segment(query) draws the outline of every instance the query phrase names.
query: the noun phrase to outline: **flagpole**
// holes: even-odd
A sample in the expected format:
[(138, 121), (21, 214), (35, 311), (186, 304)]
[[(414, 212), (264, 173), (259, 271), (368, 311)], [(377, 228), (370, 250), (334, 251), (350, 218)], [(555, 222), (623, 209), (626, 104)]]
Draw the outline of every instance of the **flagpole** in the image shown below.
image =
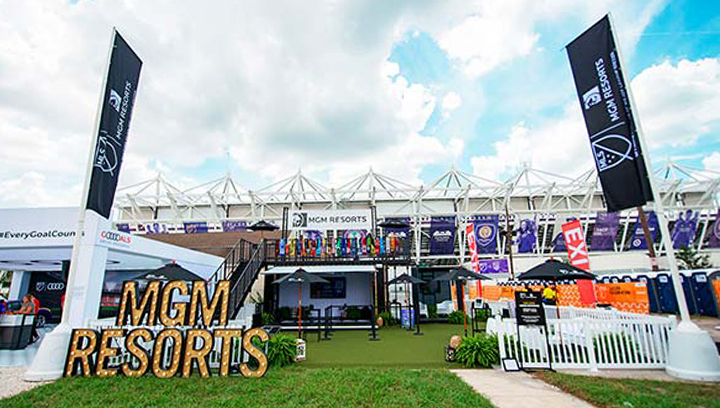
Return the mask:
[[(648, 160), (644, 160), (653, 197), (653, 201), (660, 228), (661, 236), (666, 252), (681, 319), (678, 325), (669, 335), (667, 361), (665, 367), (667, 373), (673, 376), (681, 378), (705, 381), (720, 381), (720, 357), (710, 334), (700, 328), (691, 320), (678, 268), (675, 254), (659, 189), (655, 179), (647, 146), (638, 112), (634, 112), (638, 137), (638, 142), (642, 151), (648, 153)], [(612, 35), (615, 42), (619, 63), (621, 69), (625, 66), (620, 49), (620, 44), (615, 38), (613, 29), (615, 25), (612, 15), (608, 13)], [(630, 106), (636, 106), (630, 83), (626, 80), (626, 85)]]

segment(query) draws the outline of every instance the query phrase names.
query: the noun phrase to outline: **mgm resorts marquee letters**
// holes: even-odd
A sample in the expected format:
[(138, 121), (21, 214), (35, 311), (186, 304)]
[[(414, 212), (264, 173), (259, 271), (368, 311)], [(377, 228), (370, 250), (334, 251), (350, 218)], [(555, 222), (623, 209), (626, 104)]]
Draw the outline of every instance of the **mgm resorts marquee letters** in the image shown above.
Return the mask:
[[(203, 378), (211, 375), (209, 358), (216, 340), (220, 345), (218, 375), (228, 376), (234, 352), (246, 353), (256, 362), (253, 369), (248, 363), (240, 363), (239, 370), (244, 377), (264, 376), (268, 367), (267, 355), (251, 341), (257, 337), (262, 343), (270, 339), (263, 329), (254, 328), (244, 332), (240, 329), (226, 328), (230, 290), (230, 281), (218, 281), (211, 301), (208, 295), (205, 281), (193, 281), (191, 291), (185, 281), (171, 281), (162, 286), (162, 281), (150, 281), (141, 298), (138, 294), (138, 282), (126, 281), (123, 285), (122, 296), (115, 327), (98, 331), (91, 329), (73, 329), (64, 370), (64, 376), (114, 376), (120, 373), (129, 377), (140, 377), (150, 371), (159, 378), (170, 378), (179, 374), (183, 377), (189, 377), (195, 367)], [(118, 357), (120, 349), (116, 344), (124, 338), (125, 349), (138, 364), (126, 362), (114, 367), (109, 367), (109, 359)], [(190, 303), (171, 301), (176, 293), (182, 296), (190, 295)], [(216, 316), (218, 323), (218, 328), (209, 328)], [(241, 341), (242, 347), (233, 347), (233, 340)], [(158, 325), (163, 329), (155, 333), (150, 328)], [(143, 347), (154, 342), (150, 347)], [(180, 326), (187, 327), (181, 331)]]

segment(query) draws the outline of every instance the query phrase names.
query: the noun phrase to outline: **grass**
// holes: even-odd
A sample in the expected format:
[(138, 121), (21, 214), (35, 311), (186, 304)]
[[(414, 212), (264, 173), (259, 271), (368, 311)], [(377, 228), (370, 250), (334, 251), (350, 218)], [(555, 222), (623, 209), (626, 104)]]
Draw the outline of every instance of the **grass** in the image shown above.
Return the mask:
[(720, 385), (714, 384), (691, 383), (633, 379), (615, 379), (574, 375), (559, 373), (544, 372), (536, 374), (539, 378), (597, 406), (603, 408), (688, 408), (692, 407), (713, 408), (720, 408)]
[(383, 328), (377, 332), (381, 341), (369, 341), (368, 331), (352, 330), (339, 330), (333, 333), (332, 340), (318, 342), (316, 333), (307, 333), (307, 361), (300, 363), (304, 368), (373, 367), (416, 368), (463, 368), (457, 364), (444, 362), (444, 349), (452, 335), (463, 335), (463, 325), (437, 324), (421, 325), (422, 336), (416, 336), (411, 332), (396, 326)]
[(457, 377), (446, 370), (430, 369), (417, 370), (369, 368), (339, 369), (309, 369), (295, 367), (283, 369), (270, 370), (265, 378), (249, 379), (234, 377), (200, 379), (196, 377), (164, 379), (149, 377), (135, 379), (122, 377), (108, 378), (65, 378), (49, 385), (45, 385), (4, 400), (0, 400), (0, 407), (16, 408), (111, 407), (283, 407), (456, 407), (460, 406), (490, 408), (491, 404)]

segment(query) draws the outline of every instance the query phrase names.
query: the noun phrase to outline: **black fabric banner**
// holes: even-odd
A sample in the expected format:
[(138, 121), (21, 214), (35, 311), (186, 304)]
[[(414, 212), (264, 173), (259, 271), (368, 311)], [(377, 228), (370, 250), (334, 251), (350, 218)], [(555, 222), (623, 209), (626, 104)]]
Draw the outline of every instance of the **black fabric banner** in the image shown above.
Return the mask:
[(652, 193), (633, 115), (610, 23), (609, 17), (607, 15), (569, 44), (567, 50), (577, 91), (604, 195), (609, 212), (640, 206), (652, 200)]
[(114, 198), (131, 118), (132, 110), (135, 99), (142, 62), (122, 37), (115, 30), (112, 50), (98, 129), (96, 148), (94, 155), (92, 173), (88, 194), (87, 209), (93, 210), (105, 218), (109, 218)]

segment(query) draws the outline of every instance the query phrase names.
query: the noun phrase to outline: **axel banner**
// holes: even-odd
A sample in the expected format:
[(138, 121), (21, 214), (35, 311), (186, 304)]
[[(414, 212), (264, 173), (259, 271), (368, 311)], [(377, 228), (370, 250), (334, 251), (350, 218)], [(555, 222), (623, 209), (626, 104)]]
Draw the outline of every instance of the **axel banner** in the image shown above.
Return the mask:
[(479, 273), (479, 258), (477, 249), (477, 245), (475, 233), (475, 228), (473, 223), (468, 223), (466, 226), (466, 234), (468, 246), (470, 253), (472, 268), (474, 272)]
[[(630, 249), (633, 250), (638, 249), (643, 250), (648, 248), (641, 223), (639, 219), (636, 222), (634, 231), (632, 239), (630, 243)], [(658, 219), (656, 213), (652, 211), (645, 212), (647, 218), (648, 228), (649, 228), (651, 237), (654, 243), (656, 238), (658, 227)]]
[(562, 226), (563, 233), (571, 265), (584, 270), (590, 270), (588, 252), (584, 237), (582, 226), (579, 220), (575, 220)]
[(592, 236), (590, 248), (594, 251), (609, 250), (613, 250), (616, 236), (618, 231), (620, 218), (619, 213), (612, 213), (598, 212), (597, 214)]
[(456, 229), (454, 217), (434, 217), (431, 219), (430, 234), (430, 246), (429, 244), (430, 254), (453, 254), (455, 249), (455, 237)]
[(682, 247), (692, 247), (696, 232), (699, 219), (699, 212), (690, 210), (689, 209), (684, 212), (681, 212), (675, 224), (671, 235), (674, 249), (678, 249)]
[(609, 18), (605, 16), (566, 47), (592, 150), (607, 206), (610, 212), (641, 206), (652, 199), (652, 193), (632, 111)]
[(476, 244), (478, 249), (478, 253), (485, 254), (493, 254), (497, 253), (497, 238), (499, 219), (499, 215), (496, 214), (492, 215), (477, 215), (474, 222), (476, 234)]
[(100, 117), (93, 161), (93, 165), (86, 208), (94, 211), (105, 218), (109, 218), (115, 194), (137, 89), (142, 62), (118, 32), (114, 30), (113, 48), (110, 60)]

